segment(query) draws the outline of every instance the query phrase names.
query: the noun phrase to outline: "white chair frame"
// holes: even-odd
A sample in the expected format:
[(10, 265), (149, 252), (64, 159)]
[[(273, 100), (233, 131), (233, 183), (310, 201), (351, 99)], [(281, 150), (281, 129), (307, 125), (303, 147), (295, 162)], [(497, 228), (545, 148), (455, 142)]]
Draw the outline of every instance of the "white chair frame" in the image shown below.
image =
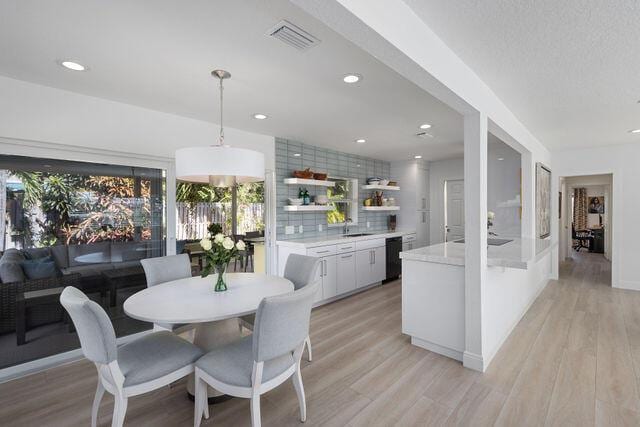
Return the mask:
[(195, 398), (194, 427), (199, 427), (203, 416), (208, 419), (209, 413), (207, 394), (207, 384), (219, 391), (232, 396), (251, 399), (250, 404), (252, 427), (261, 427), (260, 402), (260, 396), (283, 383), (291, 377), (298, 397), (300, 410), (300, 418), (302, 422), (306, 422), (306, 402), (300, 367), (301, 358), (306, 340), (297, 347), (293, 354), (294, 362), (289, 368), (275, 378), (263, 383), (262, 378), (264, 362), (253, 362), (252, 377), (251, 376), (252, 387), (246, 387), (238, 386), (225, 383), (211, 376), (197, 366), (195, 370)]
[(114, 396), (114, 408), (112, 422), (112, 427), (122, 427), (123, 425), (128, 403), (128, 398), (155, 390), (168, 385), (177, 380), (194, 372), (194, 364), (190, 364), (159, 378), (146, 382), (127, 387), (124, 387), (125, 378), (118, 364), (117, 359), (108, 364), (95, 363), (98, 371), (98, 382), (92, 408), (91, 423), (92, 427), (96, 427), (99, 408), (105, 390)]

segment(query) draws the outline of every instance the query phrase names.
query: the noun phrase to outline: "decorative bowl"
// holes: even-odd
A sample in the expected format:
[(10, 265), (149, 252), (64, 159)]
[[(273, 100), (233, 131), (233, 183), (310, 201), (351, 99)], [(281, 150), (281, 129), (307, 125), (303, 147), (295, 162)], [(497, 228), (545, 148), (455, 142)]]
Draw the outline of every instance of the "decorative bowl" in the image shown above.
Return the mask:
[(312, 179), (314, 175), (314, 173), (307, 168), (308, 169), (302, 170), (294, 170), (292, 173), (293, 177), (297, 178), (306, 179)]
[(289, 198), (288, 201), (289, 205), (294, 205), (298, 206), (303, 204), (303, 199), (301, 198)]
[(382, 179), (381, 181), (380, 179), (379, 185), (383, 186), (387, 186), (388, 185), (390, 181), (386, 179)]
[(325, 195), (316, 195), (314, 199), (315, 203), (319, 205), (326, 205), (328, 202), (328, 197)]
[(326, 180), (328, 175), (325, 173), (313, 173), (313, 179), (318, 180)]

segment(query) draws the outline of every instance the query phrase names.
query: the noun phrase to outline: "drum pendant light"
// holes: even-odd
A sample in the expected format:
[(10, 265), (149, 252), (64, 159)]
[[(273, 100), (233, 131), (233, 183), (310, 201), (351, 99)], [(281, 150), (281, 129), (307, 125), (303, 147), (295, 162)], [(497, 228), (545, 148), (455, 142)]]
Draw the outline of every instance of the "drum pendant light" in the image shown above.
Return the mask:
[(181, 181), (199, 183), (207, 183), (216, 187), (229, 187), (243, 183), (263, 181), (265, 176), (264, 161), (264, 153), (252, 150), (232, 147), (226, 144), (224, 139), (223, 114), (223, 81), (231, 77), (229, 72), (222, 70), (213, 70), (211, 75), (219, 79), (220, 101), (220, 131), (218, 143), (212, 146), (202, 147), (193, 147), (178, 149), (175, 154), (176, 178)]

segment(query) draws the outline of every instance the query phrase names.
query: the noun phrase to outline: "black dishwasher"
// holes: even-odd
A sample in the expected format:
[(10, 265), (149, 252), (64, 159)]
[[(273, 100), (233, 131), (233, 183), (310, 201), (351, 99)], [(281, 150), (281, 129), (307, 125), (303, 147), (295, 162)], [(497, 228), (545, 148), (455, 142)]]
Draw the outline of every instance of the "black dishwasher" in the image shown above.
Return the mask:
[(399, 237), (387, 238), (386, 241), (386, 280), (393, 279), (400, 277), (401, 272), (401, 260), (399, 255), (402, 250), (402, 238), (400, 235)]

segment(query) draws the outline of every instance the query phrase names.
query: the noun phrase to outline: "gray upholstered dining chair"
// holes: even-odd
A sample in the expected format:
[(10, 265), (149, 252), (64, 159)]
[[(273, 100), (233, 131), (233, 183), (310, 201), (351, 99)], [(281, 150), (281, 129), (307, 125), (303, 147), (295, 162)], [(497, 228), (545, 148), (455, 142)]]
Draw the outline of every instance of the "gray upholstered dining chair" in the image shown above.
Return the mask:
[[(183, 254), (142, 259), (141, 263), (145, 273), (147, 287), (151, 287), (161, 283), (192, 277), (191, 262), (189, 254)], [(154, 330), (168, 330), (177, 333), (182, 333), (193, 327), (191, 325), (179, 324), (162, 324), (154, 324)]]
[(66, 287), (60, 297), (60, 302), (70, 315), (78, 334), (83, 352), (86, 358), (95, 363), (98, 373), (98, 383), (92, 409), (92, 427), (96, 426), (99, 406), (105, 390), (114, 395), (115, 404), (113, 415), (112, 426), (123, 426), (129, 397), (148, 392), (165, 386), (193, 372), (194, 362), (204, 354), (201, 349), (172, 333), (165, 331), (151, 333), (117, 348), (115, 332), (109, 318), (101, 306), (88, 298), (83, 292), (73, 287)]
[[(319, 258), (296, 254), (290, 254), (285, 265), (284, 277), (292, 282), (296, 291), (312, 283), (315, 278), (316, 271), (320, 264)], [(240, 318), (240, 325), (252, 331), (255, 321), (255, 314), (250, 314)], [(307, 358), (310, 363), (312, 360), (312, 352), (310, 339), (308, 336), (305, 340), (305, 344), (307, 348)]]
[(281, 384), (291, 377), (299, 400), (301, 422), (306, 421), (306, 405), (300, 367), (300, 361), (309, 332), (310, 316), (314, 295), (319, 284), (315, 283), (288, 294), (264, 298), (257, 309), (253, 334), (211, 351), (196, 362), (195, 375), (195, 403), (194, 426), (199, 427), (203, 414), (208, 418), (207, 384), (224, 394), (250, 399), (252, 426), (257, 427), (261, 425), (260, 406), (260, 396)]

